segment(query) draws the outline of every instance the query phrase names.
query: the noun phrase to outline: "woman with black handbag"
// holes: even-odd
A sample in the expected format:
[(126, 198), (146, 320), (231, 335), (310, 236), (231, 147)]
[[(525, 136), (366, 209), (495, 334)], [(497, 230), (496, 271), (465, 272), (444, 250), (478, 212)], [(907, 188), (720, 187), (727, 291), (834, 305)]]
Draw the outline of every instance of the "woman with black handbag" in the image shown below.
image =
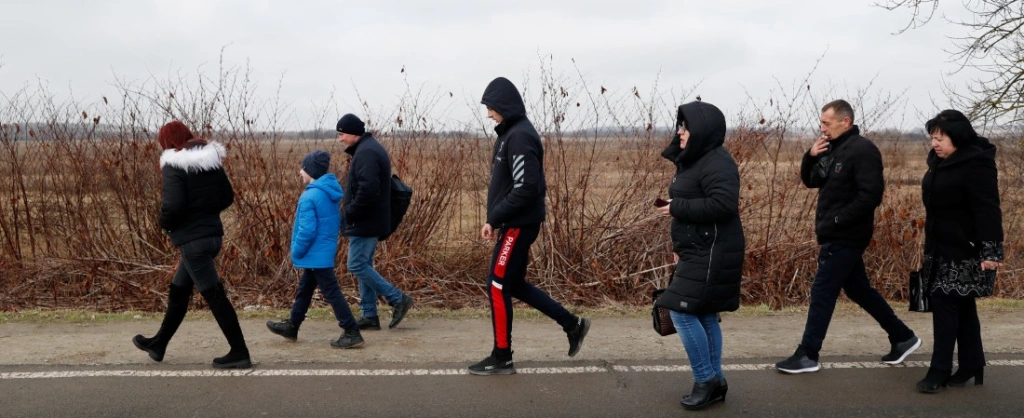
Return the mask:
[[(972, 377), (976, 385), (982, 385), (985, 360), (975, 299), (992, 295), (998, 268), (1003, 264), (1003, 233), (998, 184), (998, 174), (995, 160), (996, 148), (985, 138), (978, 135), (967, 118), (957, 110), (944, 110), (925, 124), (930, 135), (932, 148), (927, 158), (928, 168), (922, 182), (922, 199), (926, 211), (924, 260), (921, 273), (927, 280), (934, 326), (934, 347), (930, 367), (925, 378), (917, 383), (917, 390), (926, 393), (934, 393), (947, 386), (964, 386)], [(954, 345), (958, 347), (959, 370), (951, 376)]]
[(669, 189), (670, 200), (659, 209), (661, 214), (672, 217), (671, 233), (676, 267), (672, 281), (656, 301), (656, 305), (670, 310), (671, 319), (682, 341), (692, 368), (695, 383), (691, 392), (680, 401), (685, 409), (701, 409), (719, 401), (724, 401), (728, 388), (721, 369), (722, 336), (717, 313), (739, 309), (741, 273), (745, 242), (739, 215), (739, 174), (736, 162), (723, 146), (726, 133), (725, 117), (718, 108), (710, 104), (698, 101), (685, 104), (678, 108), (676, 134), (662, 155), (675, 164), (676, 171)]

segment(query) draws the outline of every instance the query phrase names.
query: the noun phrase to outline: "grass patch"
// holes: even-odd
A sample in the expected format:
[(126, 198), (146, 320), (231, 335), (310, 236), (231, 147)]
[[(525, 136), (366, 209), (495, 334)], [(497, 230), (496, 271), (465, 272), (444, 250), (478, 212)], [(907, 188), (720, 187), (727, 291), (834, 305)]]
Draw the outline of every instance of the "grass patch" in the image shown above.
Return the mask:
[[(116, 312), (101, 312), (82, 310), (25, 310), (16, 312), (0, 312), (0, 324), (11, 323), (44, 324), (97, 324), (140, 321), (160, 321), (162, 313), (134, 311)], [(485, 308), (466, 308), (454, 310), (429, 307), (415, 307), (409, 314), (409, 318), (453, 320), (488, 320), (491, 312)], [(594, 318), (647, 318), (650, 314), (650, 307), (615, 304), (600, 308), (590, 308), (567, 305), (568, 310), (582, 316)], [(774, 310), (765, 304), (742, 306), (739, 310), (725, 314), (737, 317), (756, 317), (783, 314), (801, 314), (807, 312), (807, 306), (792, 306)], [(978, 301), (979, 312), (1001, 313), (1024, 311), (1024, 300), (993, 298), (983, 298)], [(239, 319), (256, 320), (273, 320), (289, 317), (289, 311), (285, 309), (259, 309), (238, 312)], [(534, 320), (545, 319), (544, 315), (538, 311), (517, 303), (515, 313), (517, 319)], [(307, 314), (307, 320), (334, 320), (333, 311), (328, 307), (313, 307)], [(836, 307), (836, 313), (845, 314), (861, 312), (860, 306), (848, 301), (840, 301)], [(208, 310), (190, 310), (185, 320), (214, 320)], [(906, 313), (906, 302), (889, 302), (898, 315)], [(390, 316), (390, 308), (382, 305), (379, 310), (386, 319)], [(352, 306), (352, 311), (358, 316), (358, 306)]]

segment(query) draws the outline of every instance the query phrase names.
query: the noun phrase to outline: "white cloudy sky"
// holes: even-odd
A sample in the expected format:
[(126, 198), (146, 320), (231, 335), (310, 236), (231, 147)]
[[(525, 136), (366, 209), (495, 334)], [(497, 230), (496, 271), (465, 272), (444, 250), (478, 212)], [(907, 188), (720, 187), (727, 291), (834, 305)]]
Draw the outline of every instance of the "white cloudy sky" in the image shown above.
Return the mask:
[[(555, 69), (574, 76), (573, 58), (589, 84), (626, 92), (634, 86), (649, 90), (657, 78), (662, 91), (680, 90), (701, 82), (696, 92), (728, 113), (748, 97), (766, 98), (777, 79), (789, 84), (803, 77), (824, 53), (814, 81), (856, 88), (875, 78), (877, 91), (905, 91), (910, 111), (934, 113), (932, 99), (942, 100), (942, 83), (966, 81), (965, 75), (950, 77), (945, 74), (956, 67), (944, 50), (952, 47), (948, 37), (963, 32), (940, 18), (923, 28), (893, 36), (910, 19), (908, 11), (892, 12), (873, 6), (874, 0), (824, 0), (612, 1), (608, 0), (430, 1), (193, 1), (26, 1), (0, 0), (0, 92), (9, 93), (42, 80), (57, 94), (72, 89), (79, 100), (97, 100), (100, 95), (114, 95), (114, 77), (141, 80), (205, 68), (214, 73), (223, 46), (228, 65), (250, 65), (265, 97), (273, 94), (281, 80), (281, 94), (294, 112), (292, 124), (311, 129), (313, 103), (328, 101), (333, 90), (338, 112), (359, 111), (354, 88), (375, 108), (392, 106), (405, 88), (404, 76), (414, 88), (455, 93), (442, 117), (471, 121), (484, 86), (495, 76), (505, 76), (518, 83), (541, 67), (539, 56), (553, 56)], [(964, 13), (958, 2), (944, 2), (942, 12), (953, 19)]]

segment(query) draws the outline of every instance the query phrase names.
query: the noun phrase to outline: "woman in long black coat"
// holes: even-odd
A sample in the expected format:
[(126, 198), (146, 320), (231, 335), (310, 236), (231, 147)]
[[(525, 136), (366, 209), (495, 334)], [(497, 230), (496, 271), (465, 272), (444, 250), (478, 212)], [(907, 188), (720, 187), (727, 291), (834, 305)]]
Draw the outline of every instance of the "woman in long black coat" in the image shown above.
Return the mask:
[(718, 108), (705, 102), (690, 102), (679, 107), (677, 115), (677, 134), (662, 155), (677, 167), (669, 189), (670, 203), (660, 209), (663, 214), (672, 216), (671, 236), (677, 265), (673, 278), (667, 289), (658, 299), (657, 304), (670, 310), (672, 319), (685, 348), (692, 367), (695, 384), (691, 394), (683, 398), (682, 405), (688, 409), (700, 409), (718, 401), (723, 401), (728, 388), (721, 370), (722, 338), (717, 313), (738, 310), (745, 241), (739, 214), (739, 177), (737, 163), (723, 146), (726, 133), (725, 117)]
[[(996, 147), (975, 132), (968, 119), (958, 110), (944, 110), (925, 124), (930, 135), (932, 148), (927, 158), (928, 170), (922, 181), (922, 197), (926, 212), (924, 260), (921, 273), (929, 280), (934, 332), (934, 350), (927, 376), (917, 384), (918, 391), (933, 393), (946, 386), (962, 386), (973, 377), (975, 385), (982, 385), (985, 360), (975, 299), (992, 295), (998, 269), (1003, 264), (1003, 232), (995, 157)], [(958, 347), (959, 370), (951, 376), (954, 345)]]

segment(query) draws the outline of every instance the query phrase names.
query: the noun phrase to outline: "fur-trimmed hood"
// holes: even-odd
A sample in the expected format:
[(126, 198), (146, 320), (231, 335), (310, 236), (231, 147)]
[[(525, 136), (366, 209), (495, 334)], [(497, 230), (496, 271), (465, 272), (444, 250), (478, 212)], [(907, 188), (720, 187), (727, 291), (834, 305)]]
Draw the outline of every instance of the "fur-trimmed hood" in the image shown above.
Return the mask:
[(220, 142), (211, 141), (204, 145), (199, 145), (183, 149), (179, 151), (172, 149), (168, 149), (163, 152), (160, 158), (160, 167), (162, 168), (166, 165), (182, 169), (188, 172), (197, 172), (215, 170), (222, 167), (222, 160), (226, 155), (227, 150)]

